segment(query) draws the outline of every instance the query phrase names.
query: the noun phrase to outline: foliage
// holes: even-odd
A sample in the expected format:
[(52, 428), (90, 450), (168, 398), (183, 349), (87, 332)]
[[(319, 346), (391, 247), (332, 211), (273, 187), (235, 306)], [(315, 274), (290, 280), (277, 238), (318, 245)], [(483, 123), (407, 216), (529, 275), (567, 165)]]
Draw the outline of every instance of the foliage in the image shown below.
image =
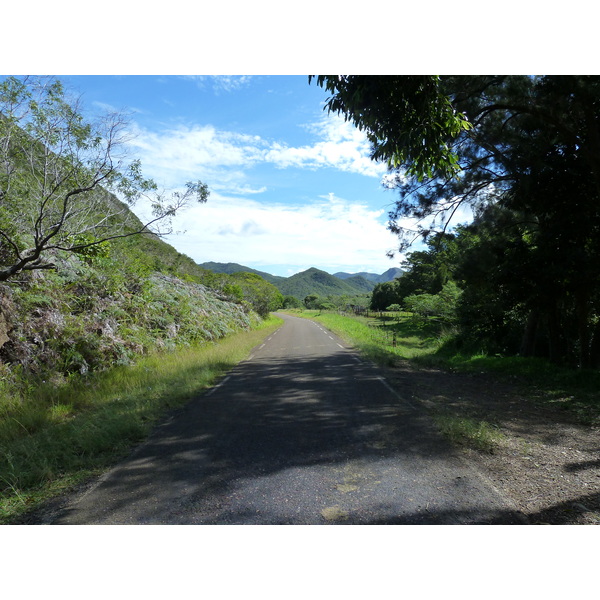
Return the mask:
[(391, 304), (401, 304), (402, 299), (397, 290), (398, 285), (397, 282), (384, 282), (376, 284), (376, 285), (372, 292), (369, 306), (373, 310), (385, 310)]
[[(460, 232), (446, 257), (430, 247), (423, 255), (411, 254), (409, 271), (392, 290), (396, 296), (388, 304), (413, 295), (438, 294), (446, 281), (453, 280), (465, 291), (460, 302), (464, 334), (503, 351), (548, 356), (552, 361), (582, 367), (600, 367), (600, 281), (596, 275), (600, 254), (600, 78), (596, 76), (447, 76), (435, 78), (403, 77), (323, 77), (319, 82), (335, 94), (328, 102), (329, 110), (339, 110), (370, 134), (376, 152), (390, 159), (387, 185), (400, 193), (390, 216), (389, 228), (400, 236), (400, 249), (405, 249), (420, 236), (428, 239), (462, 207), (468, 204), (476, 214), (475, 225)], [(442, 113), (450, 107), (453, 115), (468, 115), (470, 127), (457, 126), (451, 136), (444, 130)], [(456, 159), (453, 170), (439, 155), (444, 146)], [(422, 220), (416, 231), (404, 229), (405, 216)], [(431, 126), (440, 126), (441, 137), (430, 136)], [(425, 146), (425, 160), (415, 147), (415, 140)], [(390, 115), (396, 114), (397, 131), (390, 124)], [(414, 115), (429, 115), (421, 122)], [(440, 105), (438, 95), (446, 99)]]
[(73, 373), (85, 373), (105, 369), (118, 364), (130, 364), (140, 355), (159, 350), (215, 340), (241, 329), (249, 329), (259, 318), (250, 308), (219, 298), (215, 292), (200, 284), (152, 271), (152, 258), (130, 252), (129, 242), (122, 247), (118, 241), (112, 241), (109, 257), (96, 257), (91, 263), (73, 254), (55, 257), (60, 271), (22, 275), (22, 281), (0, 287), (3, 314), (9, 325), (8, 340), (0, 349), (0, 360), (25, 371), (57, 382)]
[(455, 173), (457, 169), (457, 158), (451, 147), (451, 140), (463, 131), (471, 127), (465, 116), (456, 112), (450, 100), (444, 92), (439, 76), (353, 76), (317, 76), (317, 84), (333, 94), (326, 102), (325, 108), (330, 112), (342, 113), (346, 120), (350, 120), (360, 129), (365, 131), (372, 146), (372, 159), (385, 161), (392, 169), (407, 164), (408, 173), (419, 178), (432, 176), (436, 172)]
[[(0, 281), (10, 280), (23, 271), (56, 268), (52, 258), (54, 251), (63, 250), (93, 256), (92, 248), (110, 239), (139, 234), (153, 229), (161, 234), (167, 232), (170, 219), (193, 198), (200, 202), (207, 201), (208, 189), (202, 182), (187, 182), (185, 192), (174, 192), (169, 195), (159, 191), (154, 181), (142, 177), (139, 160), (126, 165), (123, 150), (126, 138), (126, 122), (121, 114), (110, 114), (94, 123), (85, 121), (78, 102), (69, 98), (60, 81), (51, 78), (9, 77), (0, 83), (0, 199), (2, 210), (0, 221)], [(127, 209), (142, 197), (149, 198), (154, 217), (144, 225)], [(167, 231), (156, 229), (160, 223), (167, 224)], [(121, 203), (113, 193), (125, 200)]]
[(438, 299), (437, 295), (425, 294), (420, 294), (418, 295), (412, 295), (407, 297), (404, 302), (404, 306), (405, 310), (421, 318), (427, 318), (436, 315), (438, 311)]
[(423, 319), (430, 317), (439, 317), (441, 321), (447, 324), (454, 323), (457, 319), (457, 309), (459, 300), (462, 292), (454, 282), (448, 281), (444, 285), (441, 291), (437, 294), (418, 294), (407, 296), (404, 300), (404, 309)]
[(315, 294), (309, 294), (304, 298), (303, 302), (304, 306), (308, 309), (317, 309), (319, 308), (320, 298)]
[(241, 290), (243, 299), (250, 304), (253, 310), (263, 318), (267, 316), (271, 311), (275, 311), (283, 306), (283, 297), (280, 291), (274, 285), (267, 282), (259, 275), (255, 273), (235, 273), (230, 276), (237, 287)]
[(301, 301), (294, 296), (290, 295), (286, 295), (285, 297), (284, 295), (283, 301), (282, 308), (286, 309), (295, 308), (301, 308), (303, 304), (302, 303)]

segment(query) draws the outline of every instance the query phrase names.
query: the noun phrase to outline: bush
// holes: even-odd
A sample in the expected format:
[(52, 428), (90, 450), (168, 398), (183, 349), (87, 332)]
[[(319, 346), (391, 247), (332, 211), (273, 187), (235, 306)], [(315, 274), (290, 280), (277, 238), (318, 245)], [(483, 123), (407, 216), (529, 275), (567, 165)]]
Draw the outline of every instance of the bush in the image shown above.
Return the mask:
[(0, 360), (12, 368), (19, 366), (26, 372), (46, 379), (106, 369), (117, 364), (128, 364), (137, 356), (157, 350), (170, 349), (199, 342), (209, 342), (243, 329), (247, 329), (260, 320), (251, 308), (221, 299), (213, 292), (200, 284), (157, 273), (150, 274), (148, 266), (136, 259), (117, 255), (109, 257), (98, 257), (91, 261), (72, 255), (62, 263), (60, 271), (23, 275), (20, 282), (1, 287), (3, 314), (9, 321), (8, 340), (0, 350)]
[(454, 323), (457, 319), (457, 306), (462, 292), (454, 282), (450, 281), (443, 285), (443, 289), (437, 294), (420, 294), (408, 296), (404, 301), (404, 305), (406, 310), (413, 313), (417, 318), (426, 319), (433, 316), (438, 317), (446, 323)]

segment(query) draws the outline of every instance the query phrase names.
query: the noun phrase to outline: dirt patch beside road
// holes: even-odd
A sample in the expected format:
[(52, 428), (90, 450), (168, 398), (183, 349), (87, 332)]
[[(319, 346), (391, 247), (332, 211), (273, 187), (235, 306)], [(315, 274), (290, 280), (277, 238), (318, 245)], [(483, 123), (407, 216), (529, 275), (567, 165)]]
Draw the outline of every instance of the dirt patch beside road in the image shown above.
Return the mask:
[(498, 489), (510, 498), (531, 524), (600, 524), (600, 428), (579, 424), (573, 415), (534, 399), (517, 385), (502, 382), (489, 375), (456, 373), (433, 369), (418, 369), (405, 362), (387, 371), (388, 382), (406, 397), (422, 403), (433, 413), (453, 414), (487, 422), (495, 427), (503, 436), (492, 454), (467, 447), (463, 449), (465, 456), (477, 464)]

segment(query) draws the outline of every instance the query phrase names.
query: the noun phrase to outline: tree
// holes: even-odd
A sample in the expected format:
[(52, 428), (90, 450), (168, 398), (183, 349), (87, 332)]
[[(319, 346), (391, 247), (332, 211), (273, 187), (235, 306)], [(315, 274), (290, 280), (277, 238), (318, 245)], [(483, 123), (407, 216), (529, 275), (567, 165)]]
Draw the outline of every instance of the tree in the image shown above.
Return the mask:
[[(335, 76), (329, 75), (316, 77), (317, 84), (333, 94), (324, 105), (329, 112), (343, 113), (346, 121), (350, 120), (360, 129), (365, 131), (372, 146), (372, 159), (386, 162), (391, 169), (405, 166), (409, 174), (420, 178), (432, 176), (436, 173), (453, 174), (457, 171), (457, 157), (449, 142), (460, 133), (470, 128), (470, 124), (464, 115), (456, 112), (449, 98), (444, 91), (439, 76)], [(309, 76), (310, 83), (314, 76)]]
[(301, 308), (302, 304), (299, 299), (292, 295), (285, 295), (283, 298), (283, 302), (282, 307), (286, 309), (293, 308)]
[(259, 315), (264, 318), (272, 311), (282, 308), (284, 299), (281, 293), (276, 287), (265, 280), (259, 274), (244, 272), (238, 272), (229, 276), (232, 281), (241, 289), (244, 301), (248, 302)]
[[(543, 340), (551, 360), (575, 362), (583, 368), (599, 364), (600, 330), (597, 325), (600, 314), (600, 282), (596, 276), (600, 254), (600, 77), (544, 76), (540, 77), (510, 77), (479, 79), (486, 86), (484, 94), (470, 83), (454, 100), (474, 117), (473, 138), (464, 140), (463, 161), (465, 172), (464, 180), (448, 186), (456, 191), (459, 199), (486, 194), (496, 207), (484, 206), (479, 228), (486, 232), (488, 249), (492, 238), (505, 241), (495, 252), (494, 279), (506, 278), (500, 288), (505, 296), (505, 314), (519, 314), (523, 329), (521, 352), (531, 354), (536, 339)], [(516, 257), (509, 264), (506, 255)]]
[[(327, 102), (328, 110), (341, 112), (366, 132), (373, 145), (373, 157), (386, 160), (390, 171), (386, 180), (388, 186), (397, 189), (399, 196), (390, 215), (389, 229), (400, 236), (400, 249), (406, 250), (419, 235), (428, 240), (461, 207), (468, 204), (485, 223), (485, 235), (473, 248), (494, 271), (476, 285), (470, 276), (461, 304), (481, 307), (496, 318), (499, 330), (508, 326), (512, 336), (517, 321), (530, 333), (545, 326), (555, 360), (575, 358), (581, 367), (600, 364), (600, 282), (597, 277), (600, 249), (600, 78), (595, 76), (472, 76), (416, 77), (322, 76), (318, 81), (334, 94)], [(511, 268), (501, 254), (503, 244), (509, 244), (510, 254), (519, 257), (514, 270), (528, 279), (521, 285), (506, 280)], [(421, 220), (415, 232), (402, 226), (404, 216)], [(476, 287), (483, 296), (474, 297)], [(531, 335), (524, 345), (530, 347)]]
[[(8, 77), (0, 85), (0, 281), (6, 281), (22, 271), (55, 268), (52, 255), (58, 251), (73, 252), (89, 252), (107, 240), (150, 232), (160, 235), (170, 232), (170, 219), (194, 197), (198, 202), (206, 202), (209, 193), (206, 184), (187, 182), (185, 192), (161, 193), (153, 180), (143, 178), (139, 161), (126, 162), (124, 150), (127, 138), (126, 121), (121, 114), (108, 114), (94, 123), (84, 120), (79, 102), (68, 97), (61, 82), (52, 78)], [(144, 224), (128, 209), (142, 197), (149, 198), (153, 217)], [(117, 199), (114, 194), (124, 198), (124, 203)]]
[(304, 298), (303, 302), (304, 306), (308, 309), (317, 309), (321, 301), (318, 295), (314, 294), (309, 294)]
[(397, 280), (393, 281), (387, 282), (381, 282), (375, 285), (371, 295), (370, 308), (373, 310), (385, 310), (392, 304), (398, 304), (402, 301), (397, 289)]

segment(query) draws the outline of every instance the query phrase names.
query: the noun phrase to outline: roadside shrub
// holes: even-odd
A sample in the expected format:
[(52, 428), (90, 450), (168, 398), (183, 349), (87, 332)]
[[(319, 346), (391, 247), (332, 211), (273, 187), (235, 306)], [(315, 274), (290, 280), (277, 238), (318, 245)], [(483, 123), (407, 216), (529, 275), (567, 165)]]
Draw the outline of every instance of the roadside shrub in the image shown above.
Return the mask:
[(27, 372), (45, 378), (102, 370), (117, 364), (130, 364), (137, 356), (157, 350), (169, 350), (192, 343), (211, 342), (237, 331), (249, 328), (261, 319), (245, 304), (224, 300), (203, 285), (158, 273), (148, 273), (147, 265), (138, 260), (116, 264), (123, 257), (100, 255), (89, 261), (73, 255), (63, 262), (59, 271), (24, 275), (20, 283), (1, 287), (3, 315), (10, 320), (8, 340), (0, 349), (0, 360), (12, 368), (19, 365)]

